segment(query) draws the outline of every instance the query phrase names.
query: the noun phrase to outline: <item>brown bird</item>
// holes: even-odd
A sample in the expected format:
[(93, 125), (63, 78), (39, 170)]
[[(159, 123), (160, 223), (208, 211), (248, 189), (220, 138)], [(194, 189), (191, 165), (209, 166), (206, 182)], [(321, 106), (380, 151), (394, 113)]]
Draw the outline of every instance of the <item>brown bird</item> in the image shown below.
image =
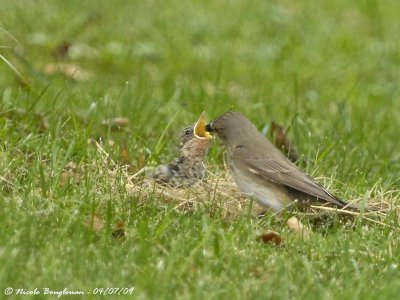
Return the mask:
[(179, 157), (174, 161), (168, 164), (160, 165), (153, 169), (147, 171), (148, 176), (161, 183), (176, 187), (183, 186), (190, 186), (200, 181), (204, 178), (206, 169), (204, 162), (209, 147), (211, 143), (212, 137), (205, 129), (206, 121), (205, 116), (205, 112), (203, 112), (197, 122), (185, 128), (182, 133), (179, 145)]
[(242, 192), (253, 195), (261, 206), (273, 208), (276, 212), (294, 204), (300, 208), (305, 208), (311, 203), (330, 203), (341, 208), (350, 205), (336, 197), (316, 183), (314, 179), (302, 171), (294, 164), (290, 161), (260, 133), (257, 129), (245, 116), (238, 112), (226, 112), (205, 127), (207, 131), (215, 133), (221, 140), (227, 150), (229, 165), (233, 176), (238, 186)]

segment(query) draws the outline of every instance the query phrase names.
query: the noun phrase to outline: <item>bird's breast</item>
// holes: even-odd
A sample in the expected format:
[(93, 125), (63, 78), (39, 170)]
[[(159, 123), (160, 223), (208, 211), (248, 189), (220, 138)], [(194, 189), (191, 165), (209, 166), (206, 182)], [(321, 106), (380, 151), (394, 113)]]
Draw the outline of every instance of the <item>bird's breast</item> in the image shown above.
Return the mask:
[(278, 184), (274, 183), (248, 171), (246, 166), (243, 164), (237, 164), (232, 160), (229, 161), (229, 166), (232, 172), (232, 175), (237, 185), (241, 191), (247, 194), (255, 197), (259, 204), (265, 207), (270, 208), (276, 211), (279, 211), (292, 202), (292, 200), (287, 193), (285, 188)]

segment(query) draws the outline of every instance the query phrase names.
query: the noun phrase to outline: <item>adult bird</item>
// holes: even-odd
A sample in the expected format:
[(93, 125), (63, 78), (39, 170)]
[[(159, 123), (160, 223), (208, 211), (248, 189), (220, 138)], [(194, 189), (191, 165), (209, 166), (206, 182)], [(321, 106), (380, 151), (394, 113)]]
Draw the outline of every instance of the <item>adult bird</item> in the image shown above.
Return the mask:
[(295, 206), (304, 209), (310, 204), (330, 203), (337, 207), (342, 208), (349, 206), (346, 202), (336, 197), (321, 186), (310, 176), (301, 170), (284, 156), (275, 146), (270, 143), (244, 115), (238, 112), (229, 111), (223, 114), (215, 120), (206, 126), (206, 130), (215, 134), (219, 137), (226, 149), (228, 157), (228, 163), (232, 174), (238, 186), (242, 192), (253, 195), (260, 205), (271, 208), (277, 212), (289, 206)]

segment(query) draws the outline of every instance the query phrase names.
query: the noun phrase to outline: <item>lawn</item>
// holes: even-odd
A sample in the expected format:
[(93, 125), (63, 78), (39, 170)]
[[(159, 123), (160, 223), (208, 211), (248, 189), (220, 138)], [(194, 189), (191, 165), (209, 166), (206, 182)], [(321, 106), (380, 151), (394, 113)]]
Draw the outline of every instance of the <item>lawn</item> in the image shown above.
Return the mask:
[[(13, 0), (0, 2), (0, 225), (0, 298), (44, 299), (43, 287), (55, 291), (83, 291), (86, 298), (98, 298), (102, 288), (129, 288), (129, 296), (115, 295), (106, 298), (163, 299), (395, 299), (400, 289), (400, 256), (399, 223), (400, 153), (399, 149), (400, 105), (400, 7), (396, 0), (336, 1), (178, 1), (76, 1)], [(188, 211), (176, 209), (176, 205), (151, 189), (127, 188), (127, 174), (134, 174), (142, 167), (166, 162), (175, 158), (177, 142), (182, 128), (194, 122), (204, 109), (211, 120), (231, 108), (242, 112), (261, 130), (267, 130), (271, 120), (282, 124), (301, 155), (301, 166), (342, 199), (385, 204), (387, 216), (380, 225), (357, 218), (343, 222), (335, 213), (316, 226), (309, 217), (301, 216), (302, 222), (314, 228), (310, 239), (304, 239), (287, 229), (285, 216), (266, 215), (262, 220), (250, 216), (251, 200), (245, 203), (243, 210), (227, 217), (211, 194), (197, 195), (203, 202)], [(216, 140), (209, 152), (208, 163), (212, 173), (225, 172), (223, 147)], [(260, 242), (257, 237), (268, 230), (277, 231), (285, 241), (283, 246)], [(93, 215), (102, 220), (102, 230), (92, 229), (86, 225)], [(125, 238), (114, 238), (117, 223), (124, 227)], [(38, 289), (40, 296), (16, 295), (29, 292)], [(63, 295), (62, 299), (77, 299), (83, 296)], [(8, 287), (13, 289), (12, 295), (4, 296)], [(218, 197), (218, 204), (227, 199)]]

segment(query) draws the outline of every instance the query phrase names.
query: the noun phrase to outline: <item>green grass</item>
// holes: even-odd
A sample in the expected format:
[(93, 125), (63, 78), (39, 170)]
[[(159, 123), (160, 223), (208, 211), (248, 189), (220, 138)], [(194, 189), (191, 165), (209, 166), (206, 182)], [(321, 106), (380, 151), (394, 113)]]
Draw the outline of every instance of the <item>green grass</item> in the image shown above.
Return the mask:
[[(400, 8), (395, 0), (369, 1), (177, 1), (25, 1), (16, 0), (0, 2), (0, 207), (0, 295), (6, 287), (31, 289), (48, 287), (54, 290), (68, 289), (89, 292), (101, 287), (134, 287), (133, 296), (138, 299), (395, 299), (400, 288), (398, 232), (386, 227), (364, 223), (348, 228), (333, 218), (315, 229), (316, 234), (306, 241), (289, 232), (281, 222), (269, 214), (263, 222), (248, 217), (246, 212), (227, 221), (207, 205), (190, 214), (179, 213), (150, 195), (128, 193), (124, 185), (124, 177), (117, 172), (116, 180), (104, 175), (114, 167), (98, 151), (93, 141), (99, 141), (115, 162), (123, 164), (122, 150), (128, 150), (131, 172), (136, 172), (143, 155), (149, 165), (173, 159), (180, 129), (191, 123), (204, 109), (211, 119), (232, 108), (243, 112), (261, 129), (272, 120), (291, 128), (289, 134), (307, 162), (307, 171), (315, 177), (327, 177), (321, 181), (345, 199), (369, 197), (377, 201), (399, 203), (400, 154), (398, 137), (400, 102), (399, 16)], [(43, 71), (49, 64), (57, 63), (76, 64), (91, 74), (89, 79), (75, 81), (61, 74), (47, 74)], [(257, 235), (269, 229), (281, 232), (285, 242), (284, 248), (256, 242)], [(85, 221), (94, 212), (101, 213), (105, 221), (105, 230), (95, 234), (84, 226)], [(217, 142), (210, 152), (209, 163), (222, 169), (223, 151)], [(114, 224), (121, 221), (126, 225), (125, 242), (115, 241), (110, 235)], [(103, 123), (114, 117), (127, 117), (130, 123), (117, 131)], [(65, 182), (66, 165), (72, 161), (77, 167), (78, 179)], [(67, 57), (55, 50), (65, 43), (72, 45)], [(385, 222), (398, 226), (398, 215), (393, 211)]]

